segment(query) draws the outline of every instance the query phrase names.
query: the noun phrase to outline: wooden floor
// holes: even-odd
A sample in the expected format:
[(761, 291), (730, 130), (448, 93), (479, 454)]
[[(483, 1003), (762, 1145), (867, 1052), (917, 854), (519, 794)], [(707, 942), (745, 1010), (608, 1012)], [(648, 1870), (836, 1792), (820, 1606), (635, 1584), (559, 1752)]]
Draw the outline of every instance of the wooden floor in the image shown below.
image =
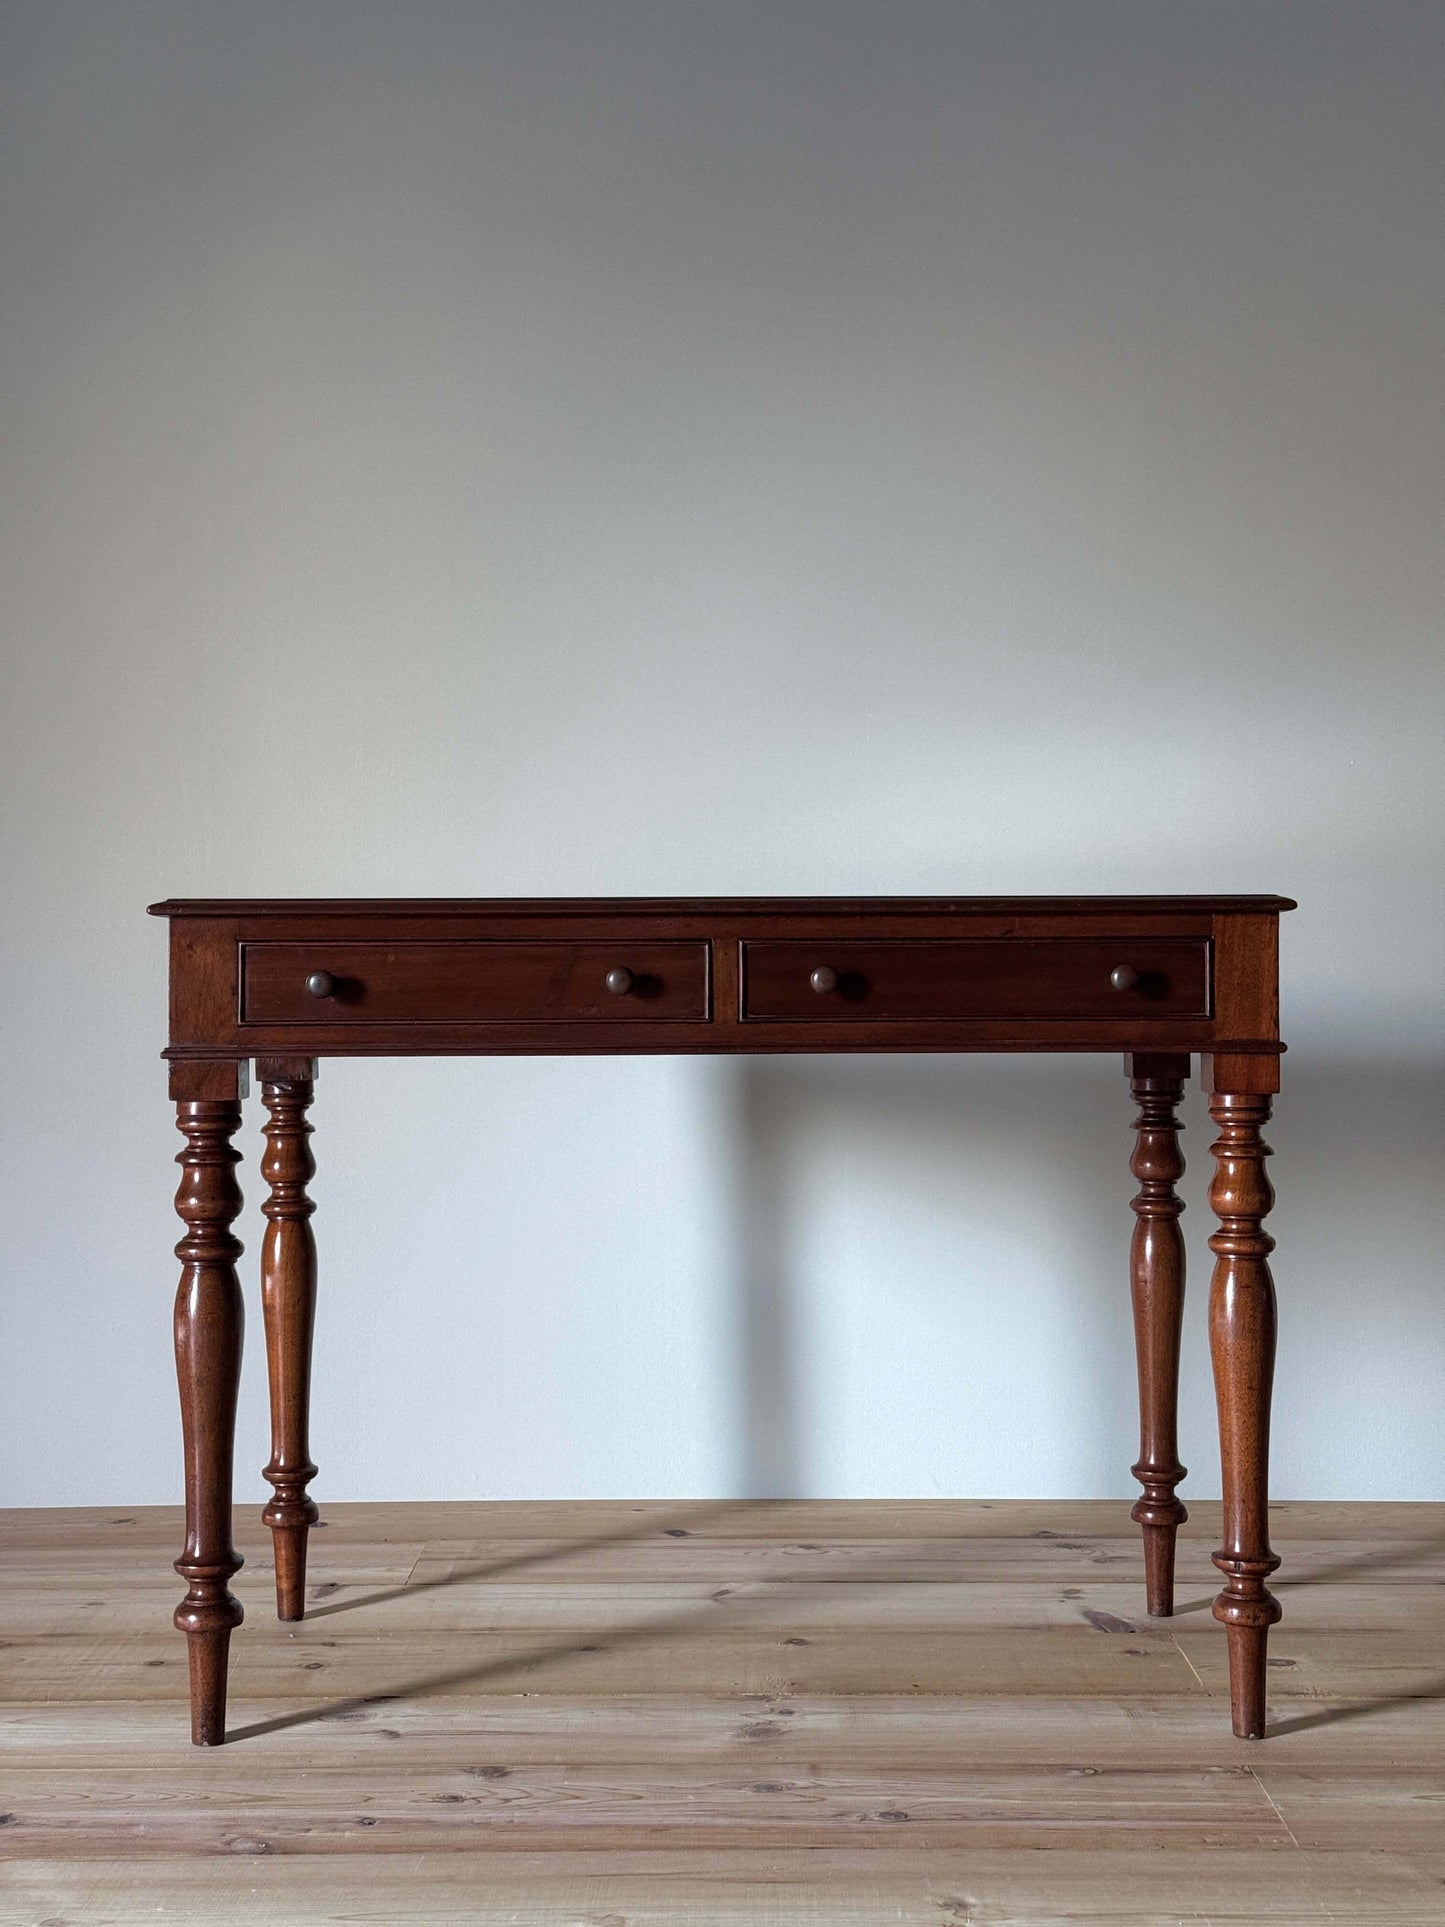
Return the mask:
[(52, 1927), (104, 1922), (481, 1923), (486, 1927), (882, 1927), (883, 1923), (1445, 1922), (1445, 1506), (1279, 1505), (1274, 1514), (1285, 1620), (1271, 1638), (1271, 1736), (1251, 1745), (1230, 1736), (1223, 1634), (1208, 1615), (1218, 1508), (1199, 1504), (1181, 1546), (1180, 1613), (1169, 1623), (1143, 1617), (1140, 1551), (1123, 1503), (360, 1504), (332, 1507), (314, 1538), (309, 1620), (288, 1628), (273, 1618), (266, 1534), (248, 1518), (239, 1582), (248, 1620), (233, 1642), (231, 1740), (222, 1750), (189, 1748), (183, 1639), (170, 1629), (180, 1522), (172, 1510), (0, 1513), (0, 1922)]

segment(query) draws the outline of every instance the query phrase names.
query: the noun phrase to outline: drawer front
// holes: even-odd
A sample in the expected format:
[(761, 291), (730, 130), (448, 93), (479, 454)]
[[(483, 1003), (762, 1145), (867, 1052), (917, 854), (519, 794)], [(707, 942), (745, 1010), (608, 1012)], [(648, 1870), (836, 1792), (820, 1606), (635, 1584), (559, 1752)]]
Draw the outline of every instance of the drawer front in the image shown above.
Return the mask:
[[(1203, 1017), (1209, 1014), (1209, 945), (1206, 938), (1113, 939), (973, 939), (866, 941), (761, 941), (742, 944), (742, 1013), (744, 1019), (819, 1022), (997, 1019), (1116, 1019), (1132, 1017)], [(1120, 971), (1123, 988), (1111, 980)]]
[(705, 1021), (709, 1013), (709, 946), (704, 942), (619, 943), (488, 940), (394, 944), (361, 942), (251, 943), (242, 944), (240, 1010), (242, 1024), (463, 1023)]

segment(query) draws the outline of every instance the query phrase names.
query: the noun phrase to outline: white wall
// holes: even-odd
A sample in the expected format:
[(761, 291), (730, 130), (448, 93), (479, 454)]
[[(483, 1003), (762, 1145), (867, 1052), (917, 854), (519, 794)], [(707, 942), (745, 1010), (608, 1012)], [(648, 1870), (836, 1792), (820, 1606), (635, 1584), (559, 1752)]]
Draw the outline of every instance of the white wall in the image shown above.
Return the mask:
[[(174, 1134), (164, 1086), (164, 930), (141, 911), (163, 894), (1282, 891), (1302, 901), (1284, 936), (1286, 1073), (1275, 1133), (1282, 1336), (1275, 1489), (1301, 1497), (1444, 1496), (1445, 1297), (1440, 1288), (1441, 879), (1439, 10), (1391, 1), (476, 0), (25, 3), (3, 14), (4, 270), (5, 977), (0, 1497), (15, 1504), (170, 1500), (181, 1482), (169, 1338)], [(315, 1446), (327, 1495), (1126, 1494), (1135, 1446), (1126, 1290), (1128, 1105), (1114, 1060), (325, 1063), (316, 1106), (323, 1282)], [(1187, 1191), (1195, 1256), (1182, 1418), (1190, 1492), (1218, 1489), (1203, 1331), (1206, 1119), (1190, 1094)], [(256, 1315), (237, 1454), (248, 1498), (267, 1450)]]

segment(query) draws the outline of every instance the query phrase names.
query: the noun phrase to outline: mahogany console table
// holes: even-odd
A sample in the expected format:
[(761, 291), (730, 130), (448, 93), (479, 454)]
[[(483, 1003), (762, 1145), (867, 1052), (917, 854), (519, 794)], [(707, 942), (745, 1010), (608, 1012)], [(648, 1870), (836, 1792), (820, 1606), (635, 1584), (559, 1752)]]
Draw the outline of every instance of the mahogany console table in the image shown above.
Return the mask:
[(302, 1619), (308, 1526), (316, 1521), (307, 1420), (316, 1276), (308, 1116), (317, 1058), (328, 1055), (916, 1052), (1122, 1052), (1137, 1105), (1131, 1277), (1141, 1410), (1140, 1497), (1131, 1515), (1143, 1528), (1148, 1612), (1170, 1615), (1180, 1499), (1175, 1411), (1184, 1280), (1177, 1108), (1196, 1051), (1218, 1135), (1210, 1200), (1219, 1221), (1208, 1316), (1221, 1438), (1225, 1541), (1213, 1560), (1225, 1581), (1212, 1609), (1227, 1631), (1233, 1732), (1252, 1739), (1264, 1735), (1266, 1638), (1281, 1609), (1265, 1583), (1278, 1564), (1267, 1534), (1267, 1456), (1276, 1313), (1263, 1220), (1273, 1203), (1261, 1133), (1279, 1084), (1277, 932), (1286, 897), (549, 900), (170, 900), (150, 907), (170, 921), (170, 1086), (185, 1144), (176, 1208), (185, 1225), (174, 1330), (184, 1435), (187, 1534), (176, 1568), (189, 1587), (174, 1622), (188, 1637), (193, 1742), (223, 1742), (229, 1637), (244, 1615), (228, 1584), (241, 1564), (231, 1538), (233, 1443), (243, 1328), (235, 1136), (254, 1058), (267, 1112), (262, 1290), (273, 1433), (264, 1519), (274, 1532), (278, 1616)]

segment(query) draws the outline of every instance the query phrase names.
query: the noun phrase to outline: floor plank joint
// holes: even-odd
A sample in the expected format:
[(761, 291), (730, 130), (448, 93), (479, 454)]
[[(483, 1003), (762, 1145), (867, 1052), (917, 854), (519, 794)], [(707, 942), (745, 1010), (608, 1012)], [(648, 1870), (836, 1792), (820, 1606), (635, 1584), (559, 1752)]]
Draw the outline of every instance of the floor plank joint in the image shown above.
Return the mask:
[(184, 1646), (170, 1626), (180, 1512), (164, 1508), (0, 1513), (0, 1922), (461, 1922), (530, 1927), (873, 1927), (873, 1923), (1324, 1922), (1445, 1923), (1445, 1506), (1279, 1505), (1275, 1511), (1285, 1617), (1271, 1643), (1270, 1732), (1261, 1744), (1232, 1738), (1223, 1633), (1209, 1615), (1218, 1508), (1194, 1501), (1179, 1545), (1179, 1613), (1165, 1622), (1145, 1615), (1139, 1543), (1124, 1503), (875, 1502), (517, 1503), (331, 1506), (313, 1544), (305, 1621), (275, 1621), (268, 1534), (246, 1513), (228, 1745), (206, 1752), (189, 1747)]

